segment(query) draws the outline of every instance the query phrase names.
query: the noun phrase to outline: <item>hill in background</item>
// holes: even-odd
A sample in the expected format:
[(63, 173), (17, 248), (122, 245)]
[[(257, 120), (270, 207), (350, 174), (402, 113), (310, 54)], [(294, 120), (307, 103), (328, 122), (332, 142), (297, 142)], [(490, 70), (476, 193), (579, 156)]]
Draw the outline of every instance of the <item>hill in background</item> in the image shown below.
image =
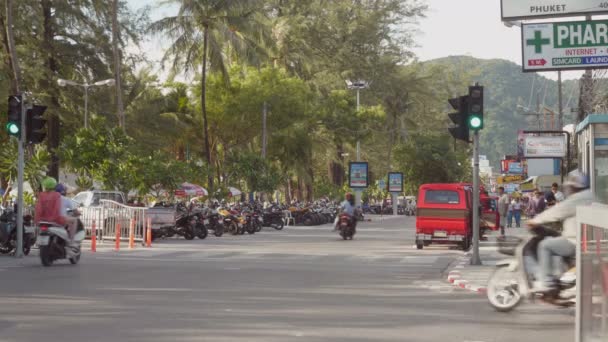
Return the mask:
[[(486, 60), (465, 56), (451, 56), (426, 62), (425, 63), (437, 65), (444, 65), (464, 79), (479, 83), (484, 86), (485, 98), (484, 107), (485, 113), (484, 122), (485, 126), (481, 133), (480, 153), (488, 157), (495, 171), (499, 170), (500, 160), (503, 155), (516, 154), (516, 145), (517, 133), (519, 129), (536, 130), (539, 126), (536, 115), (525, 115), (518, 109), (518, 105), (524, 106), (536, 111), (537, 103), (541, 108), (545, 106), (557, 112), (558, 106), (558, 92), (557, 81), (548, 79), (540, 73), (523, 73), (521, 66), (507, 60), (497, 59)], [(571, 112), (571, 108), (576, 108), (578, 103), (578, 81), (574, 80), (563, 81), (564, 125), (575, 122), (575, 116)], [(456, 91), (453, 95), (465, 95), (466, 89)], [(555, 124), (557, 129), (557, 115)], [(541, 129), (543, 124), (541, 116)]]

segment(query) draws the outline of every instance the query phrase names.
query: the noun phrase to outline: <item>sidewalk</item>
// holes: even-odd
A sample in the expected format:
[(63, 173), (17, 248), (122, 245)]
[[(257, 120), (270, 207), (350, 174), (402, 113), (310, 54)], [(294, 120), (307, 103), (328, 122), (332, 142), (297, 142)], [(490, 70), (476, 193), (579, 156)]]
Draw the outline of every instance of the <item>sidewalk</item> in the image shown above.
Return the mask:
[[(500, 235), (500, 231), (494, 231), (487, 234), (487, 241), (480, 241), (480, 257), (482, 264), (481, 266), (470, 265), (470, 261), (472, 257), (472, 251), (468, 252), (451, 266), (445, 276), (448, 282), (459, 288), (480, 293), (485, 293), (487, 282), (493, 272), (498, 261), (509, 257), (498, 252), (497, 240)], [(511, 241), (516, 242), (515, 238), (526, 236), (528, 234), (525, 228), (506, 228), (507, 241)]]

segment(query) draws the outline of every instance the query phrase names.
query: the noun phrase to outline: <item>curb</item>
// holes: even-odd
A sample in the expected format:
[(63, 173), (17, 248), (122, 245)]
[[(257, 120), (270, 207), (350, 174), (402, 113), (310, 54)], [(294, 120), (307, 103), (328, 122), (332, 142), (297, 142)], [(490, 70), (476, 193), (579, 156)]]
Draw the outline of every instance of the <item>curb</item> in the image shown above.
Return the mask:
[(447, 277), (447, 281), (455, 287), (461, 289), (477, 293), (486, 293), (487, 289), (485, 286), (480, 286), (475, 284), (471, 284), (468, 280), (462, 278), (460, 269), (464, 269), (470, 262), (470, 253), (466, 253), (465, 255), (458, 260), (453, 270), (449, 271)]

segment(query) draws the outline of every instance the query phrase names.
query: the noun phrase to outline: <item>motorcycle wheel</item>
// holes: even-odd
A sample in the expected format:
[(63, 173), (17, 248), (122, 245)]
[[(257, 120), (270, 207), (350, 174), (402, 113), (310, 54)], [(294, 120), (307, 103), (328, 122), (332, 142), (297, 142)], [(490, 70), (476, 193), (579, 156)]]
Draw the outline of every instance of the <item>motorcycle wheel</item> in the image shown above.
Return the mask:
[(176, 233), (174, 228), (168, 228), (166, 231), (166, 236), (170, 238), (171, 237), (173, 237)]
[(196, 226), (197, 233), (197, 237), (200, 239), (205, 239), (208, 235), (208, 231), (207, 227), (201, 224), (200, 224)]
[(214, 231), (214, 235), (217, 237), (221, 237), (223, 235), (224, 231), (224, 226), (220, 224), (216, 224), (215, 227)]
[(284, 227), (284, 223), (282, 219), (278, 218), (279, 219), (275, 219), (271, 225), (275, 230), (282, 230)]
[(81, 252), (79, 247), (78, 250), (77, 255), (73, 256), (74, 257), (69, 258), (70, 263), (73, 265), (77, 264), (79, 261), (81, 256)]
[(255, 222), (254, 227), (255, 225), (255, 230), (256, 232), (260, 232), (262, 229), (262, 224), (259, 222)]
[(239, 234), (239, 229), (238, 225), (234, 222), (231, 222), (229, 227), (229, 231), (232, 235), (236, 235)]
[(1, 247), (0, 245), (0, 254), (9, 254), (12, 250), (13, 248), (9, 246), (2, 245)]
[(248, 234), (254, 234), (256, 232), (256, 228), (254, 224), (253, 223), (249, 223), (246, 227), (246, 230)]
[(195, 234), (193, 230), (193, 227), (189, 226), (184, 231), (184, 238), (187, 240), (193, 240), (195, 236)]
[(508, 312), (512, 310), (520, 304), (522, 300), (521, 295), (517, 286), (516, 276), (515, 272), (510, 271), (507, 267), (499, 267), (494, 272), (488, 281), (487, 292), (489, 303), (494, 309), (500, 312)]
[(53, 260), (50, 255), (50, 246), (48, 245), (46, 246), (41, 246), (39, 250), (39, 254), (42, 265), (46, 267), (50, 267), (53, 263)]

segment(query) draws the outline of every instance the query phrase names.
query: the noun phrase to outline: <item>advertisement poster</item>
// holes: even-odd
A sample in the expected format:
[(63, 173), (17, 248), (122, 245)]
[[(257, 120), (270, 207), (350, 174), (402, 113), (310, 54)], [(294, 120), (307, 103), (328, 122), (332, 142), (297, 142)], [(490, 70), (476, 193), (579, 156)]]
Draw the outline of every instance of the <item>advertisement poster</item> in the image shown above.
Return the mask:
[(524, 156), (527, 158), (563, 158), (566, 154), (566, 141), (564, 136), (525, 136)]
[(399, 192), (399, 193), (403, 192), (403, 173), (397, 172), (389, 172), (388, 174), (389, 188), (389, 192)]
[(369, 186), (368, 177), (369, 173), (368, 172), (368, 162), (349, 162), (349, 188), (366, 188)]

